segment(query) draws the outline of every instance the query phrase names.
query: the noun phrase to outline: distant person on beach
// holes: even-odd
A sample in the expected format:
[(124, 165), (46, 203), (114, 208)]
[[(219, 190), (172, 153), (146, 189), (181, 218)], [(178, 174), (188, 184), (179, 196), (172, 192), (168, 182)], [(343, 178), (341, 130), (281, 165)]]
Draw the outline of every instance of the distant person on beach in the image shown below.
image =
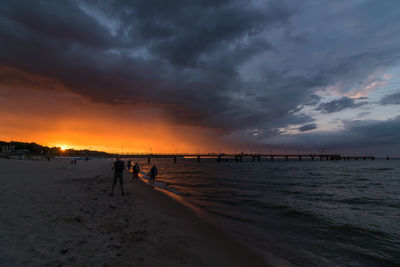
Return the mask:
[(156, 166), (154, 165), (153, 165), (150, 171), (149, 183), (152, 184), (154, 184), (156, 176), (157, 176), (158, 171)]
[(119, 180), (121, 192), (121, 195), (124, 196), (123, 179), (123, 173), (125, 169), (125, 165), (124, 161), (121, 160), (120, 157), (117, 157), (112, 168), (114, 171), (114, 176), (112, 188), (112, 192), (111, 192), (110, 196), (113, 196), (114, 192), (115, 186), (118, 180)]
[(136, 182), (138, 181), (138, 177), (140, 172), (140, 169), (138, 163), (135, 163), (135, 165), (133, 165), (132, 171), (133, 175), (132, 178), (132, 182)]

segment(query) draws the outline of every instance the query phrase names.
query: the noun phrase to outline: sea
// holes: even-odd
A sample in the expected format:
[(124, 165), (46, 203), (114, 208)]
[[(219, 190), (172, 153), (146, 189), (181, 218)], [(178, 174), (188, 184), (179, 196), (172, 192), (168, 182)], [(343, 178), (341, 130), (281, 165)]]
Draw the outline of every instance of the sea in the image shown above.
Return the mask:
[(400, 159), (353, 160), (347, 161), (275, 160), (232, 162), (218, 162), (214, 159), (203, 159), (198, 163), (196, 159), (178, 158), (177, 163), (170, 159), (153, 159), (150, 165), (145, 160), (139, 160), (144, 180), (151, 166), (155, 164), (158, 168), (158, 176), (156, 186), (178, 196), (184, 201), (202, 211), (201, 215), (204, 219), (217, 225), (251, 247), (268, 255), (274, 255), (290, 265), (301, 266), (400, 266)]

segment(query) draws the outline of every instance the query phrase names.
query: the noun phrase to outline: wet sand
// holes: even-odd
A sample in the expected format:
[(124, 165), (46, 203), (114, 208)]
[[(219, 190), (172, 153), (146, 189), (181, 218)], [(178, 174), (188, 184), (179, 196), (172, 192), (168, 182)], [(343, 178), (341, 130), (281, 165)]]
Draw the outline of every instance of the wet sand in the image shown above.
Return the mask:
[(130, 174), (125, 173), (126, 196), (120, 196), (118, 184), (114, 196), (109, 196), (112, 177), (111, 161), (99, 160), (92, 160), (88, 162), (79, 161), (77, 165), (70, 165), (67, 160), (39, 161), (4, 160), (0, 159), (0, 251), (0, 266), (185, 266), (265, 266), (265, 260), (262, 256), (236, 240), (217, 227), (200, 220), (193, 211), (168, 196), (141, 182), (134, 184), (130, 182)]

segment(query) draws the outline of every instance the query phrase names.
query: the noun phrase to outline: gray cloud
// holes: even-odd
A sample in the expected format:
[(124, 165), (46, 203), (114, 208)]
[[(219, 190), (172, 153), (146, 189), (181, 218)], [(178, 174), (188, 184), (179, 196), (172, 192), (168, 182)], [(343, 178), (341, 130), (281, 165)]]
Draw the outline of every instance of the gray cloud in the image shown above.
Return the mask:
[(379, 102), (382, 105), (400, 105), (400, 93), (392, 93), (394, 94), (387, 95), (382, 98)]
[(343, 121), (344, 129), (331, 132), (317, 132), (303, 133), (300, 135), (292, 134), (282, 135), (272, 140), (267, 138), (262, 141), (267, 148), (273, 145), (282, 148), (294, 148), (317, 152), (321, 147), (328, 148), (328, 153), (341, 153), (347, 155), (363, 155), (367, 154), (379, 156), (391, 155), (394, 156), (400, 156), (400, 116), (387, 120), (351, 120)]
[[(163, 110), (166, 117), (175, 123), (209, 128), (225, 133), (240, 131), (246, 133), (252, 129), (262, 129), (266, 136), (276, 133), (276, 129), (290, 125), (310, 125), (315, 119), (299, 113), (305, 105), (314, 106), (323, 100), (314, 93), (333, 86), (344, 92), (363, 81), (375, 72), (398, 64), (400, 55), (398, 47), (400, 36), (392, 33), (400, 32), (400, 24), (395, 23), (400, 15), (397, 1), (360, 1), (338, 4), (333, 2), (295, 1), (192, 1), (137, 0), (132, 1), (34, 1), (10, 0), (1, 2), (0, 14), (0, 65), (14, 68), (30, 74), (39, 74), (53, 78), (71, 90), (93, 101), (116, 105), (130, 105), (143, 104)], [(363, 105), (345, 97), (334, 102), (320, 104), (316, 109), (324, 113), (335, 112)], [(0, 82), (4, 83), (8, 78), (2, 74)]]
[[(319, 106), (314, 109), (320, 111), (323, 113), (332, 113), (341, 111), (347, 109), (352, 108), (356, 108), (364, 105), (368, 103), (369, 102), (358, 102), (354, 99), (353, 98), (343, 97), (343, 98), (329, 102), (320, 104)], [(358, 100), (361, 98), (357, 99)]]
[(310, 123), (312, 124), (307, 124), (300, 127), (297, 129), (301, 132), (304, 132), (312, 130), (317, 129), (317, 125), (314, 123)]
[(360, 118), (368, 115), (372, 113), (370, 112), (359, 112), (361, 113), (357, 114), (357, 118), (358, 116)]

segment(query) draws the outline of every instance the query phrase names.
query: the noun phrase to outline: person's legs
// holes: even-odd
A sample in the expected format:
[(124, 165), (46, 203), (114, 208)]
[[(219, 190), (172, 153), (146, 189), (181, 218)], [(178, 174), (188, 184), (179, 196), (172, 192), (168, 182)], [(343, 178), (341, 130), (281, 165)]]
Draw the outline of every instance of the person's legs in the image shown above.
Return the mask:
[(121, 173), (119, 177), (120, 184), (121, 194), (122, 195), (126, 194), (124, 193), (123, 180), (123, 174)]
[(117, 182), (118, 178), (118, 177), (117, 173), (114, 173), (114, 175), (112, 187), (112, 191), (110, 195), (111, 196), (114, 194), (115, 186)]

